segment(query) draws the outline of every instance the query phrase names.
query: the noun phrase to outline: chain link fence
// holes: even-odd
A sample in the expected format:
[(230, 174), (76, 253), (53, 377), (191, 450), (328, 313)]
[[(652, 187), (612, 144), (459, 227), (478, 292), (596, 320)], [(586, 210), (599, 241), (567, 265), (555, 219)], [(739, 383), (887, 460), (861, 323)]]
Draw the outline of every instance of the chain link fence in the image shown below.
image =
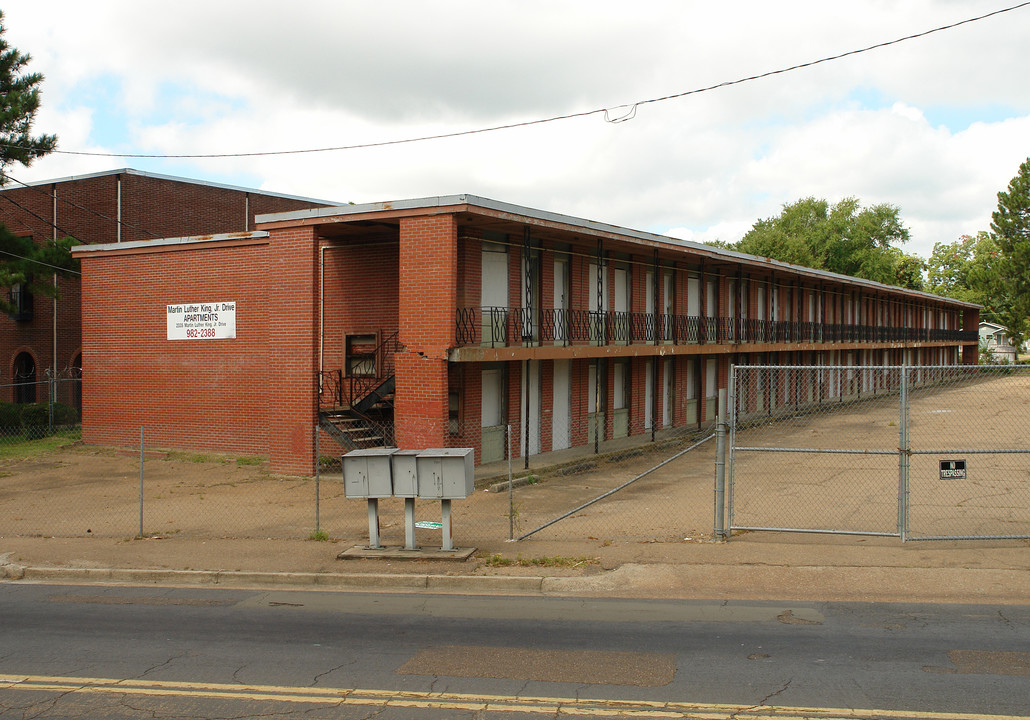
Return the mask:
[[(743, 366), (731, 370), (729, 457), (726, 526), (731, 530), (759, 529), (885, 535), (909, 539), (1030, 537), (1030, 368), (999, 366), (922, 367), (822, 367)], [(58, 380), (36, 384), (44, 421), (23, 422), (28, 403), (0, 435), (0, 535), (304, 538), (323, 534), (357, 544), (369, 541), (366, 502), (344, 497), (340, 456), (348, 450), (323, 428), (311, 428), (320, 451), (315, 477), (283, 477), (270, 473), (263, 459), (149, 450), (143, 436), (139, 449), (79, 447), (46, 455), (45, 449), (78, 439), (77, 411), (61, 423), (62, 406), (77, 408), (78, 380)], [(676, 397), (676, 427), (647, 427), (639, 408), (606, 418), (591, 415), (560, 429), (532, 421), (529, 436), (517, 425), (484, 428), (478, 423), (450, 427), (451, 446), (477, 448), (476, 488), (470, 497), (452, 504), (453, 543), (462, 547), (507, 540), (638, 542), (700, 540), (713, 534), (712, 478), (717, 454), (711, 423), (698, 424), (698, 401)], [(385, 546), (405, 545), (403, 499), (380, 500), (380, 539)], [(441, 546), (439, 501), (416, 501), (417, 543), (425, 547)], [(702, 417), (714, 418), (707, 401)], [(716, 528), (723, 512), (716, 504)]]
[[(526, 438), (517, 425), (483, 428), (479, 424), (451, 425), (452, 447), (473, 438), (478, 460), (489, 459), (476, 466), (476, 489), (468, 498), (451, 503), (452, 538), (456, 545), (475, 546), (485, 541), (537, 539), (544, 540), (657, 541), (709, 538), (712, 532), (711, 483), (715, 456), (710, 425), (692, 424), (688, 427), (640, 428), (630, 435), (630, 425), (619, 423), (614, 417), (610, 421), (592, 416), (557, 431), (549, 427), (531, 431), (530, 454), (525, 454)], [(320, 473), (323, 489), (322, 524), (331, 535), (368, 538), (365, 501), (343, 498), (341, 456), (346, 451), (328, 432), (319, 429)], [(388, 547), (405, 545), (403, 499), (379, 499), (380, 542)], [(415, 504), (418, 545), (440, 546), (441, 507), (439, 501), (418, 499)], [(587, 443), (555, 450), (552, 446), (570, 443), (573, 437)], [(540, 432), (558, 442), (547, 445), (536, 435)], [(490, 459), (489, 452), (500, 453), (500, 459)]]
[(1008, 366), (900, 367), (822, 367), (738, 366), (731, 371), (730, 392), (729, 486), (727, 513), (729, 530), (774, 530), (898, 536), (906, 540), (927, 539), (1030, 538), (1030, 367)]
[(80, 435), (81, 381), (80, 377), (55, 377), (44, 381), (0, 385), (0, 457), (17, 451), (17, 447), (23, 443), (56, 435), (77, 439)]
[[(348, 450), (323, 428), (315, 427), (319, 458), (315, 477), (283, 477), (269, 472), (265, 459), (149, 449), (142, 431), (138, 448), (113, 448), (76, 445), (50, 454), (12, 456), (3, 464), (5, 477), (0, 483), (0, 536), (27, 535), (82, 537), (301, 538), (327, 536), (356, 544), (368, 543), (368, 509), (365, 500), (344, 497), (340, 456)], [(711, 482), (715, 446), (706, 427), (650, 429), (620, 437), (615, 424), (591, 419), (569, 429), (569, 437), (582, 437), (594, 430), (598, 442), (523, 456), (525, 438), (516, 427), (504, 427), (499, 446), (508, 456), (476, 466), (476, 490), (467, 498), (452, 503), (452, 539), (460, 547), (521, 538), (617, 541), (657, 541), (695, 539), (711, 534)], [(417, 543), (424, 547), (442, 546), (440, 501), (416, 500)], [(381, 544), (396, 547), (405, 545), (403, 499), (379, 500)], [(481, 426), (451, 428), (453, 439), (483, 438)], [(539, 449), (534, 431), (530, 447)], [(485, 443), (496, 442), (486, 433)]]

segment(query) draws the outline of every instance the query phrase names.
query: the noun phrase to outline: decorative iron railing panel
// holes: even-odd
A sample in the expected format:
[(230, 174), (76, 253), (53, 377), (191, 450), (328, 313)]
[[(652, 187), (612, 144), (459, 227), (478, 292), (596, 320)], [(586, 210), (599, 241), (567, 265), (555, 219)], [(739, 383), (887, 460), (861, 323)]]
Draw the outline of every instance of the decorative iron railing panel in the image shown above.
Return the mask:
[(708, 317), (630, 312), (600, 312), (592, 310), (482, 307), (463, 307), (456, 311), (456, 340), (459, 347), (475, 346), (496, 347), (533, 344), (579, 345), (640, 344), (670, 343), (679, 344), (790, 344), (856, 343), (971, 342), (977, 341), (977, 332), (973, 331), (809, 322), (761, 320), (746, 318)]

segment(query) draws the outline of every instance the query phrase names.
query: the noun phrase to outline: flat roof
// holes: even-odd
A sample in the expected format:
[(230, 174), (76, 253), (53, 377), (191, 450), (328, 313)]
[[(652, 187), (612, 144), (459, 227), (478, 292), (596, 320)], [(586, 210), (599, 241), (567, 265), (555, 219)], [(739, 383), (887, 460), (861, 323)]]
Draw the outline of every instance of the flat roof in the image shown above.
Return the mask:
[(699, 243), (543, 210), (498, 201), (470, 194), (460, 194), (299, 210), (255, 216), (255, 223), (287, 223), (295, 221), (307, 224), (321, 220), (329, 222), (352, 215), (366, 215), (371, 213), (396, 214), (409, 214), (414, 211), (460, 206), (467, 206), (528, 219), (564, 225), (590, 233), (614, 234), (628, 239), (663, 245), (675, 249), (688, 250), (729, 262), (740, 263), (775, 270), (781, 270), (814, 278), (941, 301), (961, 307), (978, 308), (983, 306), (921, 291), (876, 282), (862, 278), (806, 267)]
[(188, 246), (206, 243), (229, 241), (267, 240), (270, 234), (265, 231), (244, 231), (240, 232), (178, 237), (136, 241), (110, 243), (77, 245), (71, 248), (71, 252), (74, 256), (89, 255), (98, 255), (109, 252), (139, 249), (148, 249), (166, 248), (176, 246)]
[[(105, 171), (30, 182), (24, 182), (16, 181), (18, 186), (36, 187), (121, 174), (138, 176), (169, 181), (262, 195), (305, 202), (317, 203), (333, 206), (340, 206), (339, 202), (268, 191), (260, 189), (199, 180), (195, 179), (156, 173), (128, 168), (122, 168)], [(0, 188), (0, 192), (17, 188), (9, 186), (5, 188)]]

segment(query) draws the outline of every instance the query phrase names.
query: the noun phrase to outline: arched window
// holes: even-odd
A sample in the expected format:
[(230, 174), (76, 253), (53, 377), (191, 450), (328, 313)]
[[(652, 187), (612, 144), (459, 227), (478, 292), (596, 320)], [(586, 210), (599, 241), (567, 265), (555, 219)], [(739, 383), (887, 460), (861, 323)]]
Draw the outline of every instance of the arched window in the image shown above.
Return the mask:
[(36, 403), (36, 369), (34, 360), (28, 352), (22, 352), (16, 356), (14, 364), (15, 403)]

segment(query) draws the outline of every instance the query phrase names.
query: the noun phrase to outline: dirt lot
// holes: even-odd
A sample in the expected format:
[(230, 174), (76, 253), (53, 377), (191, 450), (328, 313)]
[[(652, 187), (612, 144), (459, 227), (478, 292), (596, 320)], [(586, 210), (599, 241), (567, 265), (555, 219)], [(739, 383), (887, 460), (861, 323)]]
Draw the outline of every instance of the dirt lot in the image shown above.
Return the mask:
[[(898, 524), (899, 457), (902, 423), (898, 393), (866, 394), (863, 398), (800, 409), (796, 414), (785, 408), (773, 422), (741, 428), (735, 436), (736, 447), (810, 450), (790, 453), (749, 450), (736, 452), (734, 522), (739, 526), (896, 533)], [(1030, 368), (1011, 369), (993, 368), (969, 377), (911, 389), (907, 429), (909, 447), (908, 526), (910, 537), (970, 537), (1030, 535), (1030, 372)], [(966, 463), (967, 477), (940, 479), (940, 461), (961, 460)]]
[[(343, 542), (367, 541), (367, 513), (365, 501), (344, 498), (338, 468), (317, 479), (274, 475), (263, 465), (236, 458), (148, 452), (142, 467), (142, 535), (151, 537), (306, 539), (318, 527)], [(106, 537), (127, 538), (140, 535), (141, 475), (138, 453), (77, 444), (34, 459), (0, 462), (0, 534), (7, 536)], [(711, 535), (714, 446), (710, 444), (652, 474), (604, 502), (540, 534), (544, 537), (666, 539)], [(542, 481), (514, 489), (512, 506), (507, 492), (476, 491), (468, 500), (454, 501), (453, 520), (455, 543), (481, 545), (507, 541), (512, 524), (519, 535), (630, 479), (668, 457), (672, 450), (660, 449), (567, 476), (549, 477), (541, 473)], [(385, 544), (403, 544), (403, 500), (380, 500), (381, 534)], [(416, 515), (418, 521), (440, 521), (439, 502), (418, 501)], [(429, 529), (418, 539), (421, 544), (440, 544), (439, 531)]]
[[(83, 446), (79, 443), (36, 458), (0, 461), (0, 553), (41, 561), (138, 567), (254, 569), (303, 567), (318, 573), (339, 570), (338, 551), (368, 542), (365, 502), (344, 498), (338, 469), (315, 478), (282, 477), (247, 459), (149, 452), (143, 463), (143, 540), (140, 535), (140, 465), (138, 451)], [(566, 565), (505, 568), (507, 574), (589, 574), (631, 562), (686, 562), (702, 557), (753, 558), (760, 543), (762, 562), (777, 563), (816, 545), (835, 548), (850, 563), (864, 563), (871, 547), (898, 548), (897, 539), (745, 534), (722, 546), (712, 545), (715, 444), (712, 440), (612, 496), (518, 543), (508, 542), (510, 524), (518, 536), (641, 474), (689, 443), (685, 439), (677, 445), (645, 446), (639, 454), (563, 476), (535, 468), (542, 481), (514, 489), (511, 506), (507, 492), (476, 491), (469, 499), (454, 502), (454, 543), (478, 548), (481, 570), (495, 572), (486, 560), (495, 552), (509, 557), (560, 558)], [(736, 524), (894, 532), (897, 520), (897, 455), (862, 454), (868, 450), (897, 450), (897, 397), (884, 396), (873, 402), (841, 404), (817, 413), (799, 413), (738, 433), (737, 444), (850, 449), (858, 454), (751, 453), (736, 471)], [(944, 528), (1014, 535), (1030, 533), (1030, 454), (1015, 453), (987, 455), (962, 452), (976, 448), (1019, 449), (1030, 435), (1030, 374), (1018, 374), (913, 393), (910, 432), (913, 447), (934, 453), (912, 456), (912, 534), (934, 535)], [(385, 545), (404, 545), (402, 500), (381, 500), (381, 535)], [(969, 479), (941, 483), (936, 464), (944, 455), (968, 458)], [(350, 564), (350, 571), (408, 572), (412, 563), (358, 563)], [(419, 501), (417, 520), (439, 521), (439, 503)], [(419, 529), (418, 544), (439, 547), (440, 530)], [(912, 542), (887, 563), (905, 565), (918, 556)], [(309, 541), (316, 524), (331, 537), (329, 543)], [(976, 545), (953, 557), (975, 564)]]

